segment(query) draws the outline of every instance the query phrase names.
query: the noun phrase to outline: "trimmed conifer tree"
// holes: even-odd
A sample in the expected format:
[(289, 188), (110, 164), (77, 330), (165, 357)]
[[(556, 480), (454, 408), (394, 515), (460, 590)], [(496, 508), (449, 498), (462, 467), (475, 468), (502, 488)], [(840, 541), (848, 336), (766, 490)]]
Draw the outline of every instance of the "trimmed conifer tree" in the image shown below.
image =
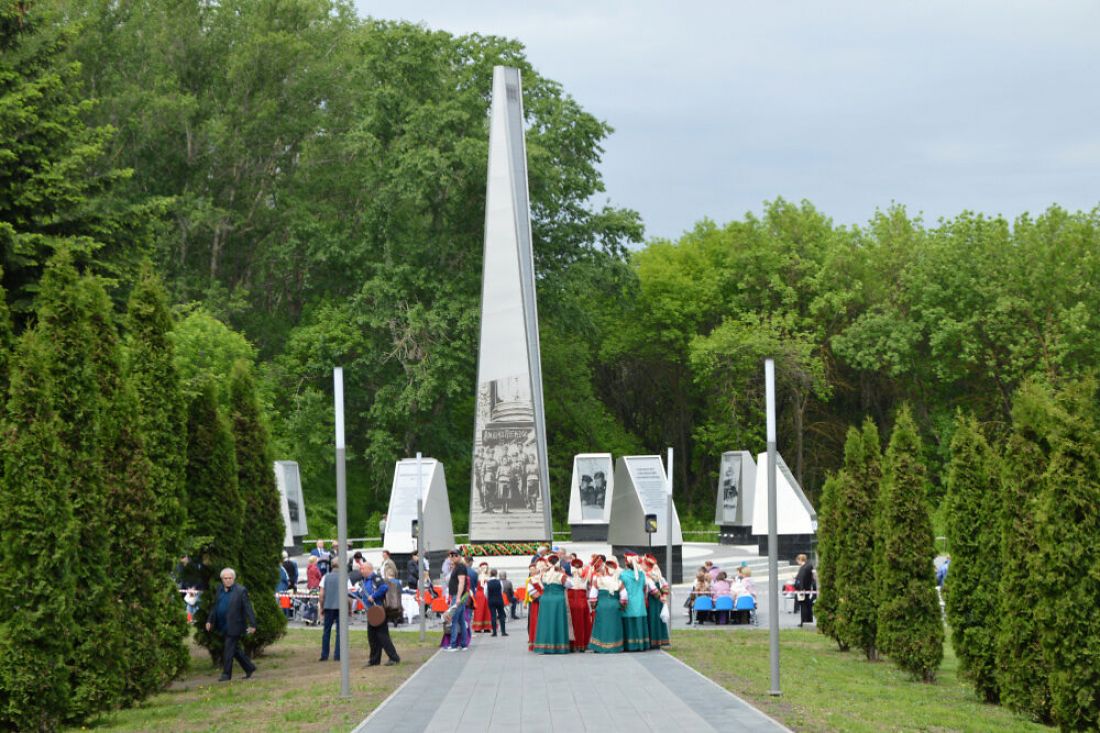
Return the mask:
[[(12, 327), (5, 289), (0, 285), (0, 416), (2, 416), (4, 403), (7, 398), (10, 361), (12, 357), (13, 337)], [(4, 268), (0, 267), (0, 282), (2, 282)]]
[(243, 535), (248, 540), (242, 546), (240, 556), (240, 581), (248, 588), (257, 618), (256, 632), (242, 640), (249, 653), (258, 653), (285, 633), (286, 619), (274, 596), (279, 577), (279, 567), (285, 531), (267, 431), (263, 423), (251, 368), (245, 361), (238, 361), (234, 364), (229, 387), (229, 400), (238, 472), (238, 483), (244, 506)]
[(117, 586), (112, 575), (111, 534), (116, 528), (110, 510), (105, 464), (106, 446), (117, 427), (104, 395), (104, 385), (109, 376), (112, 348), (117, 369), (117, 341), (109, 338), (112, 316), (109, 299), (95, 279), (79, 276), (66, 250), (52, 257), (42, 278), (42, 287), (37, 299), (38, 329), (55, 355), (50, 367), (60, 425), (60, 438), (68, 468), (67, 494), (75, 524), (74, 545), (80, 552), (79, 612), (75, 617), (66, 666), (72, 675), (67, 720), (82, 721), (102, 710), (113, 708), (120, 700), (124, 676), (124, 651), (128, 635), (115, 594)]
[(999, 587), (1001, 609), (997, 639), (997, 679), (1002, 704), (1039, 722), (1051, 723), (1051, 702), (1048, 665), (1043, 655), (1035, 611), (1044, 601), (1035, 577), (1039, 555), (1035, 523), (1039, 487), (1049, 459), (1021, 414), (1021, 402), (1031, 399), (1031, 388), (1024, 386), (1014, 399), (1014, 432), (1007, 441), (1000, 469), (1002, 491), (1001, 530), (1001, 569)]
[(204, 380), (189, 405), (186, 480), (187, 497), (186, 506), (193, 534), (190, 543), (196, 550), (209, 591), (203, 593), (200, 605), (194, 617), (196, 640), (209, 650), (213, 661), (221, 660), (222, 637), (205, 631), (204, 625), (209, 615), (220, 570), (225, 567), (237, 569), (241, 550), (244, 507), (238, 485), (238, 475), (233, 436), (227, 421), (218, 408), (216, 388), (212, 381)]
[(847, 651), (849, 645), (839, 637), (836, 628), (836, 616), (838, 592), (836, 567), (839, 549), (839, 540), (845, 531), (839, 522), (836, 506), (839, 484), (848, 479), (842, 469), (827, 479), (822, 489), (821, 509), (818, 513), (818, 581), (819, 595), (814, 607), (814, 617), (818, 631), (834, 639), (841, 651)]
[(957, 416), (946, 477), (946, 531), (952, 557), (946, 584), (946, 616), (952, 632), (952, 643), (960, 664), (959, 673), (973, 684), (978, 695), (987, 702), (994, 703), (999, 699), (996, 658), (996, 637), (1000, 614), (999, 593), (999, 575), (1001, 570), (999, 509), (1000, 498), (995, 476), (995, 466), (991, 450), (975, 419), (960, 412)]
[(1034, 575), (1043, 599), (1035, 610), (1043, 653), (1048, 666), (1053, 720), (1063, 730), (1097, 730), (1100, 726), (1100, 600), (1100, 420), (1098, 415), (1097, 382), (1091, 376), (1068, 385), (1056, 395), (1050, 464), (1042, 480), (1035, 519), (1039, 553)]
[(899, 412), (886, 454), (881, 492), (878, 507), (879, 541), (876, 550), (876, 579), (878, 602), (877, 646), (900, 668), (922, 681), (933, 682), (943, 655), (944, 630), (935, 586), (933, 533), (927, 500), (927, 492), (921, 442), (909, 409), (906, 404)]
[(839, 586), (835, 625), (838, 636), (851, 647), (861, 649), (869, 660), (877, 659), (877, 636), (878, 602), (875, 580), (875, 561), (877, 541), (877, 503), (882, 475), (880, 437), (875, 423), (868, 417), (860, 430), (850, 429), (845, 445), (845, 480), (839, 485), (836, 500), (837, 523), (844, 529), (837, 543), (837, 577), (843, 579)]
[(184, 482), (186, 466), (187, 410), (173, 358), (173, 346), (169, 337), (172, 321), (163, 287), (147, 262), (129, 298), (127, 317), (128, 336), (127, 347), (128, 377), (136, 402), (136, 422), (148, 461), (157, 543), (154, 552), (147, 552), (145, 561), (158, 575), (157, 591), (146, 602), (157, 609), (151, 620), (156, 624), (157, 664), (159, 680), (150, 681), (157, 684), (173, 677), (188, 664), (189, 656), (185, 643), (187, 628), (182, 602), (169, 578), (174, 559), (185, 550), (187, 533), (184, 500)]
[(11, 591), (0, 594), (0, 729), (57, 730), (68, 709), (73, 680), (67, 665), (79, 625), (74, 622), (74, 606), (77, 601), (76, 569), (72, 560), (72, 548), (76, 546), (70, 492), (69, 460), (61, 438), (63, 427), (50, 366), (57, 355), (49, 341), (34, 330), (23, 334), (10, 371), (11, 386), (1, 444), (4, 480), (0, 494), (0, 515), (4, 521), (3, 541), (0, 545), (0, 576)]

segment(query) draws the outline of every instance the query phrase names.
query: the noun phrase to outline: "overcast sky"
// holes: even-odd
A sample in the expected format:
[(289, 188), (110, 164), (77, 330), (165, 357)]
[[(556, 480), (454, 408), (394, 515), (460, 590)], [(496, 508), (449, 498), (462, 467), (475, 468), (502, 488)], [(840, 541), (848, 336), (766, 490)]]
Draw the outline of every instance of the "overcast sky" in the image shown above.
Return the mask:
[(456, 34), (475, 32), (516, 38), (526, 46), (528, 59), (542, 75), (558, 81), (586, 110), (614, 126), (601, 166), (610, 202), (640, 211), (649, 237), (676, 237), (706, 216), (723, 224), (778, 196), (808, 200), (839, 223), (864, 223), (878, 209), (897, 201), (930, 222), (968, 209), (1012, 217), (1057, 203), (1069, 209), (1091, 209), (1100, 203), (1100, 1), (836, 2), (671, 2), (655, 0), (576, 0), (529, 3), (518, 0), (355, 0), (361, 15), (414, 21)]

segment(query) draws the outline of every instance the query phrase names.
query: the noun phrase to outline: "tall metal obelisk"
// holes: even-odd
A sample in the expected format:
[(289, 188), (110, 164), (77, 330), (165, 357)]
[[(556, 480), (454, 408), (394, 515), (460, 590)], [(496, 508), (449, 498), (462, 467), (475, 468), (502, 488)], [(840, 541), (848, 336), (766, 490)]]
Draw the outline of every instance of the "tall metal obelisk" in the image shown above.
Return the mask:
[(518, 69), (497, 66), (494, 71), (490, 126), (478, 382), (471, 484), (470, 537), (472, 542), (550, 540), (552, 536), (546, 439), (523, 118), (521, 78)]

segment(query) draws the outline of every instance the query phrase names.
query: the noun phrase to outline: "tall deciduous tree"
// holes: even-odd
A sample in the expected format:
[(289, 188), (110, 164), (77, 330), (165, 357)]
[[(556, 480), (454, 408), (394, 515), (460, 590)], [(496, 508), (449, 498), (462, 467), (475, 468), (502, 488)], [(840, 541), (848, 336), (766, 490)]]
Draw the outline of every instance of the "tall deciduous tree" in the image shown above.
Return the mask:
[(242, 543), (239, 562), (240, 580), (249, 590), (257, 617), (257, 631), (243, 640), (249, 652), (259, 652), (285, 634), (286, 618), (276, 602), (274, 594), (279, 577), (279, 566), (285, 531), (267, 430), (263, 421), (250, 365), (242, 360), (233, 365), (229, 388), (230, 417), (235, 445), (239, 487), (244, 507), (242, 535), (247, 541)]
[(1052, 445), (1049, 466), (1042, 481), (1035, 521), (1039, 552), (1035, 576), (1043, 597), (1035, 611), (1043, 653), (1048, 665), (1053, 720), (1064, 730), (1096, 730), (1100, 723), (1100, 638), (1100, 604), (1095, 602), (1100, 596), (1100, 491), (1100, 426), (1097, 381), (1090, 376), (1068, 384), (1053, 398), (1049, 439)]
[(992, 452), (975, 419), (960, 412), (956, 421), (947, 476), (946, 508), (948, 544), (952, 552), (950, 571), (946, 583), (946, 616), (952, 632), (952, 644), (960, 663), (960, 673), (971, 681), (979, 695), (987, 702), (997, 702), (999, 698), (997, 681), (996, 636), (1000, 616), (999, 577), (1002, 570), (999, 514), (1001, 503), (996, 466)]
[(51, 342), (33, 329), (23, 334), (11, 367), (11, 386), (0, 444), (4, 479), (0, 495), (0, 516), (4, 517), (4, 540), (0, 545), (0, 574), (13, 591), (0, 595), (0, 728), (23, 730), (56, 730), (69, 707), (73, 681), (67, 664), (78, 626), (73, 614), (77, 603), (77, 570), (70, 549), (77, 546), (70, 491), (71, 482), (69, 457), (62, 441), (63, 427), (51, 366), (57, 355)]
[(1034, 611), (1046, 601), (1036, 580), (1039, 558), (1035, 522), (1039, 491), (1049, 458), (1035, 429), (1044, 430), (1032, 420), (1036, 413), (1045, 414), (1046, 395), (1032, 384), (1026, 384), (1015, 397), (1013, 431), (1005, 445), (999, 473), (1002, 486), (1000, 575), (999, 586), (1001, 610), (997, 639), (997, 679), (1002, 704), (1041, 722), (1051, 723), (1051, 700), (1049, 684), (1049, 666), (1043, 655), (1040, 639), (1040, 628)]
[[(186, 481), (188, 513), (193, 534), (189, 544), (195, 548), (203, 566), (204, 576), (213, 592), (220, 570), (225, 567), (237, 567), (241, 553), (244, 505), (238, 485), (238, 472), (232, 431), (219, 409), (215, 385), (205, 379), (189, 405)], [(201, 605), (193, 619), (196, 625), (196, 640), (208, 649), (213, 659), (219, 660), (223, 642), (218, 635), (205, 632), (204, 627), (215, 593), (203, 593)]]
[(908, 407), (904, 405), (898, 414), (886, 454), (881, 496), (878, 505), (880, 541), (876, 549), (877, 566), (876, 578), (878, 602), (877, 645), (899, 668), (926, 682), (933, 681), (943, 656), (944, 631), (939, 604), (936, 594), (933, 561), (933, 533), (927, 501), (926, 473), (921, 456), (921, 442)]
[(862, 650), (869, 661), (877, 658), (876, 640), (877, 636), (878, 602), (875, 579), (875, 560), (879, 543), (876, 517), (879, 488), (882, 477), (880, 437), (874, 421), (866, 417), (861, 430), (850, 427), (844, 449), (844, 479), (838, 486), (834, 512), (840, 532), (836, 542), (836, 562), (837, 594), (835, 627), (837, 636), (848, 645)]

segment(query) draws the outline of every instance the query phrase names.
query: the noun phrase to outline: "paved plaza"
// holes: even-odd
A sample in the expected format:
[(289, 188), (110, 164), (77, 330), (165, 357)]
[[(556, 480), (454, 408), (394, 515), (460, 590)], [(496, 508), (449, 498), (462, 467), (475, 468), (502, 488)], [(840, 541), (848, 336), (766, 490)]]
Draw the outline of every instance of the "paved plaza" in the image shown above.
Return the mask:
[(518, 622), (506, 638), (476, 634), (468, 652), (438, 653), (358, 727), (355, 732), (418, 733), (422, 731), (443, 732), (574, 733), (593, 730), (602, 733), (687, 730), (693, 733), (723, 732), (776, 733), (788, 729), (664, 652), (597, 654), (538, 655), (527, 652), (526, 623)]

